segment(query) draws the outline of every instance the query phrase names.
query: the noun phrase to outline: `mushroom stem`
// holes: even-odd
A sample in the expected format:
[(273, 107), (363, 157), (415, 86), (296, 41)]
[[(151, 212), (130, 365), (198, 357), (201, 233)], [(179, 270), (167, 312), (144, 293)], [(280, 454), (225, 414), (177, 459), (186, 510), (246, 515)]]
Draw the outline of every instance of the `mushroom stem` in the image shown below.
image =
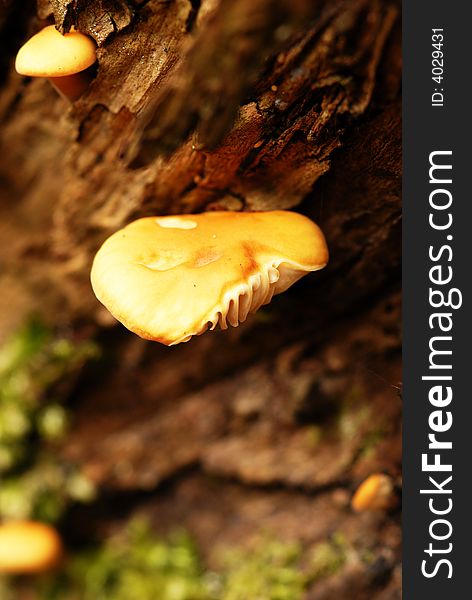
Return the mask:
[(92, 79), (92, 76), (88, 68), (87, 70), (75, 74), (58, 77), (49, 77), (48, 79), (51, 84), (62, 97), (69, 102), (73, 102), (79, 98), (88, 88)]

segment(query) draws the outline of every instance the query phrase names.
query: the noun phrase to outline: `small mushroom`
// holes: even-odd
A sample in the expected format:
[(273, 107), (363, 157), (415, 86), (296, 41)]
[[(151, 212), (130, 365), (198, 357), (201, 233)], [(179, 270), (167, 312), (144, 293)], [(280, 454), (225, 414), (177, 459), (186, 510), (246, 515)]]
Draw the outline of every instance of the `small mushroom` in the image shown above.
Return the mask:
[(396, 501), (393, 483), (391, 477), (382, 473), (376, 473), (371, 475), (363, 481), (356, 491), (351, 501), (352, 508), (357, 512), (387, 510), (394, 507)]
[(34, 574), (48, 571), (58, 566), (63, 555), (63, 545), (60, 537), (54, 528), (46, 524), (34, 521), (11, 521), (0, 525), (0, 573), (17, 574)]
[(75, 30), (63, 35), (53, 26), (47, 26), (27, 41), (20, 49), (16, 58), (15, 68), (19, 74), (32, 77), (46, 77), (61, 95), (72, 102), (81, 96), (89, 85), (92, 77), (88, 68), (96, 62), (96, 47), (94, 41), (89, 37)]
[(317, 225), (302, 215), (287, 211), (256, 212), (250, 213), (225, 211), (190, 215), (143, 218), (133, 222), (107, 239), (94, 259), (91, 275), (92, 286), (97, 297), (120, 322), (141, 337), (170, 345), (178, 344), (217, 326), (224, 330), (230, 325), (235, 327), (263, 305), (269, 303), (273, 295), (283, 292), (305, 274), (324, 268), (328, 259), (328, 251), (324, 237)]

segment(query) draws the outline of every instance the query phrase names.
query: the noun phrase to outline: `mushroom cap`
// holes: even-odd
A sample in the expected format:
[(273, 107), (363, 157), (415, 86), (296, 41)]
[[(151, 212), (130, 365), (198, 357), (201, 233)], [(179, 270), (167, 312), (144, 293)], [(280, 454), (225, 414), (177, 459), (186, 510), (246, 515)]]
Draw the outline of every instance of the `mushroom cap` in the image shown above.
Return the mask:
[(96, 47), (94, 41), (89, 37), (79, 32), (73, 31), (64, 35), (60, 34), (52, 25), (44, 28), (26, 42), (20, 49), (16, 58), (15, 68), (18, 73), (26, 76), (37, 77), (60, 77), (74, 74), (84, 70), (96, 62)]
[(375, 473), (366, 478), (357, 489), (352, 499), (351, 504), (355, 512), (386, 510), (392, 506), (394, 497), (393, 494), (393, 484), (391, 478), (387, 475), (380, 473)]
[(63, 547), (60, 537), (54, 528), (46, 524), (34, 521), (11, 521), (0, 525), (0, 573), (21, 574), (40, 573), (54, 568), (59, 562), (63, 553)]
[(226, 211), (177, 216), (143, 218), (133, 222), (107, 239), (96, 255), (91, 272), (92, 286), (97, 297), (119, 321), (139, 336), (169, 345), (180, 343), (219, 325), (222, 329), (242, 323), (249, 313), (270, 302), (273, 295), (284, 291), (305, 274), (323, 268), (329, 258), (324, 236), (317, 225), (302, 215), (287, 211), (243, 213)]

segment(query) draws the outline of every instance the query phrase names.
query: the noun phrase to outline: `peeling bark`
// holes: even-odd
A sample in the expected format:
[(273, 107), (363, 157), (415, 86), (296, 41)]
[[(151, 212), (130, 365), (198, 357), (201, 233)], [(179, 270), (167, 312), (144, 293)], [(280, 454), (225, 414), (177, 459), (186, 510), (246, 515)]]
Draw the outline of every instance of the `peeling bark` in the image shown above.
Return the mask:
[(126, 28), (132, 21), (134, 14), (133, 3), (125, 0), (38, 0), (38, 13), (41, 18), (46, 19), (52, 15), (57, 28), (62, 33), (68, 33), (72, 27), (92, 36), (100, 47), (109, 36)]

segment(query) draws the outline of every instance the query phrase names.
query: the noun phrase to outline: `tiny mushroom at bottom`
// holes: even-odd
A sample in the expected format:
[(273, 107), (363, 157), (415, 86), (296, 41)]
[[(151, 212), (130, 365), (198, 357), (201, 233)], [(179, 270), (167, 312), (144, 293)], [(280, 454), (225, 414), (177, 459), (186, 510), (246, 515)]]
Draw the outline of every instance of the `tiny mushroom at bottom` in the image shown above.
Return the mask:
[(396, 499), (393, 482), (391, 477), (382, 473), (374, 473), (364, 480), (357, 489), (351, 501), (351, 505), (354, 511), (359, 512), (364, 512), (388, 510), (394, 507), (396, 503)]
[(63, 546), (60, 536), (54, 528), (44, 523), (33, 521), (10, 521), (0, 525), (0, 573), (15, 574), (34, 574), (50, 571), (59, 565), (63, 556)]
[(253, 212), (236, 212), (226, 211), (189, 215), (143, 218), (133, 222), (107, 239), (96, 255), (91, 272), (92, 286), (97, 297), (119, 321), (132, 331), (144, 338), (170, 345), (178, 344), (217, 326), (225, 329), (230, 325), (235, 327), (263, 305), (269, 303), (273, 295), (281, 293), (306, 274), (323, 268), (328, 260), (328, 252), (324, 236), (316, 224), (302, 215), (287, 211)]

